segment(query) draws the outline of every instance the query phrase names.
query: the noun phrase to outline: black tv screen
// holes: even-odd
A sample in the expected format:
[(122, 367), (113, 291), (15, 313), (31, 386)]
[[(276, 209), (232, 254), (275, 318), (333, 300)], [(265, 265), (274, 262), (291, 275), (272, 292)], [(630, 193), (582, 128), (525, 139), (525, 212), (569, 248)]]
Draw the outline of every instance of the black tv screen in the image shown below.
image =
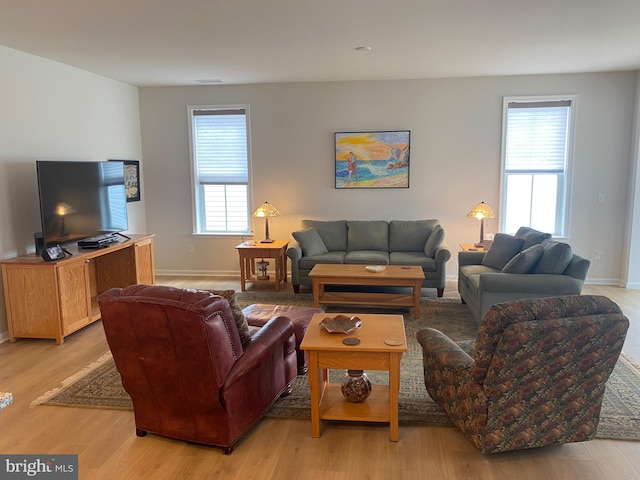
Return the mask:
[(45, 246), (59, 245), (112, 235), (128, 229), (128, 223), (124, 176), (124, 162), (104, 161), (89, 162), (81, 161), (36, 161), (42, 227)]

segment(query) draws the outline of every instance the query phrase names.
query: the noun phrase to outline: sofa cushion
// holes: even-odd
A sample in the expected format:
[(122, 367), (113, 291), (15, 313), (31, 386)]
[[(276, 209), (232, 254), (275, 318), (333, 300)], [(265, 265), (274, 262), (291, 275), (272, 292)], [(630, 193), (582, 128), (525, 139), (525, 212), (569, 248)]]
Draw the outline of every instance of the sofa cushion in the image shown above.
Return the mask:
[(481, 264), (487, 266), (500, 270), (520, 251), (524, 240), (504, 233), (497, 233), (489, 250), (484, 256)]
[(347, 221), (345, 220), (328, 221), (314, 220), (302, 220), (302, 229), (306, 229), (310, 227), (315, 227), (323, 241), (328, 251), (347, 251)]
[(292, 235), (302, 249), (303, 253), (303, 256), (312, 256), (327, 253), (328, 250), (320, 235), (315, 227), (310, 227), (304, 230), (293, 232)]
[(373, 250), (359, 250), (347, 252), (344, 258), (344, 264), (360, 264), (383, 265), (389, 265), (389, 254), (387, 251)]
[(302, 257), (298, 262), (300, 269), (306, 270), (310, 270), (317, 264), (343, 264), (346, 252), (342, 251), (333, 251), (321, 254), (310, 257)]
[(522, 251), (515, 256), (506, 264), (502, 270), (504, 273), (523, 274), (530, 273), (541, 257), (544, 250), (544, 246), (540, 244), (536, 244)]
[(434, 258), (428, 257), (422, 252), (389, 252), (389, 261), (390, 265), (396, 265), (421, 266), (425, 272), (436, 272), (436, 262)]
[(238, 304), (235, 297), (235, 290), (207, 290), (210, 292), (227, 300), (230, 306), (237, 328), (241, 342), (243, 345), (250, 340), (251, 337), (248, 324), (242, 310)]
[(348, 238), (347, 251), (350, 252), (360, 250), (373, 250), (389, 252), (389, 225), (387, 221), (379, 221), (348, 221)]
[(571, 261), (573, 254), (570, 246), (565, 243), (546, 240), (542, 244), (544, 250), (541, 257), (531, 273), (538, 274), (562, 274), (566, 269)]
[(551, 238), (551, 234), (538, 231), (529, 227), (523, 226), (518, 229), (515, 235), (516, 238), (521, 238), (523, 241), (522, 250), (525, 250), (534, 245), (542, 243), (543, 241)]
[(422, 252), (431, 232), (439, 221), (433, 220), (419, 220), (411, 221), (393, 220), (389, 222), (389, 252)]
[(429, 257), (434, 257), (437, 249), (443, 242), (445, 233), (441, 226), (438, 223), (434, 228), (429, 237), (424, 245), (424, 253)]

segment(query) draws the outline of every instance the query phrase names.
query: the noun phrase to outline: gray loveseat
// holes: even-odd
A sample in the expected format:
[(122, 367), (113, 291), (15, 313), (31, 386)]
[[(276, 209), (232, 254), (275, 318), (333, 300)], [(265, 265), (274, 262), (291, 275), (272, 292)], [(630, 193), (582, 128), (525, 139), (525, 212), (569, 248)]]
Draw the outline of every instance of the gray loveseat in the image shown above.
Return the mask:
[(427, 220), (405, 221), (398, 220), (386, 221), (382, 220), (358, 221), (339, 220), (335, 221), (302, 220), (302, 229), (292, 234), (296, 242), (291, 244), (287, 251), (287, 255), (291, 260), (291, 275), (294, 292), (299, 293), (300, 285), (311, 285), (309, 273), (315, 264), (411, 265), (421, 266), (425, 275), (423, 288), (436, 288), (439, 298), (443, 295), (446, 277), (446, 263), (451, 257), (450, 251), (444, 240), (444, 232), (436, 218)]
[(470, 307), (475, 319), (479, 323), (491, 306), (507, 301), (517, 299), (580, 294), (590, 265), (589, 260), (573, 253), (570, 246), (565, 243), (553, 241), (550, 235), (527, 227), (521, 227), (515, 235), (497, 234), (488, 252), (458, 252), (458, 288), (462, 301)]

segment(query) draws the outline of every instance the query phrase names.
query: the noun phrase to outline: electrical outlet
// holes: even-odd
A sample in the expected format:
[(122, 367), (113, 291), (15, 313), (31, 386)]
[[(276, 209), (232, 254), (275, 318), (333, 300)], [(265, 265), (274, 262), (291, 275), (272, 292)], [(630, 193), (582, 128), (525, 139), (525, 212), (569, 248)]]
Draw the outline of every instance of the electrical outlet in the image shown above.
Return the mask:
[(188, 244), (187, 247), (187, 253), (189, 254), (193, 254), (194, 252), (194, 248), (193, 244)]
[(594, 260), (601, 260), (602, 258), (602, 251), (600, 250), (594, 250)]

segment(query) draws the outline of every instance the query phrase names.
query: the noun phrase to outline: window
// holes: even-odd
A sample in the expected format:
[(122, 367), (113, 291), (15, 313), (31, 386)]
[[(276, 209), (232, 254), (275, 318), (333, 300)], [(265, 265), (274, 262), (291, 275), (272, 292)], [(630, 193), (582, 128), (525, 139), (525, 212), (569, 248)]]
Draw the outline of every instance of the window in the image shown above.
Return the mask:
[(571, 145), (572, 111), (575, 106), (575, 96), (558, 98), (504, 98), (503, 118), (502, 199), (501, 232), (515, 233), (520, 226), (527, 226), (550, 233), (554, 236), (565, 236), (568, 204), (567, 197)]
[(250, 231), (249, 216), (249, 135), (248, 106), (234, 106), (230, 107), (189, 107), (189, 116), (191, 132), (191, 146), (194, 189), (194, 227), (196, 233), (227, 234), (246, 234)]

